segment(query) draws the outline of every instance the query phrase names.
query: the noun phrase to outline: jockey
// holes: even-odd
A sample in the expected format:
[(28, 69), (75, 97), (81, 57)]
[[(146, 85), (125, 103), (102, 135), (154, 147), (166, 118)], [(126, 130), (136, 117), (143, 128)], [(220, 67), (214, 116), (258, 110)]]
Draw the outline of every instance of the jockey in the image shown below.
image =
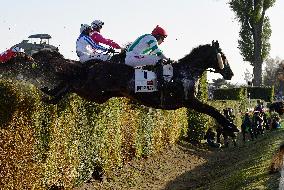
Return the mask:
[(93, 28), (93, 33), (91, 35), (92, 40), (96, 43), (98, 44), (102, 43), (103, 44), (108, 45), (113, 48), (117, 49), (121, 49), (121, 47), (115, 42), (113, 40), (104, 38), (100, 33), (101, 30), (104, 24), (105, 23), (99, 20), (94, 20), (91, 24), (92, 30)]
[(168, 59), (158, 47), (164, 40), (167, 36), (167, 34), (165, 30), (161, 27), (157, 25), (154, 29), (151, 34), (145, 34), (139, 37), (128, 47), (125, 60), (125, 64), (129, 65), (133, 67), (141, 66), (146, 65), (156, 65), (157, 62), (163, 59)]
[(11, 58), (16, 56), (18, 52), (19, 53), (24, 53), (24, 49), (17, 46), (13, 47), (0, 54), (0, 63), (6, 62), (7, 61), (11, 59)]
[(84, 63), (84, 62), (95, 59), (99, 60), (106, 61), (110, 59), (110, 55), (104, 54), (102, 53), (108, 51), (108, 49), (96, 43), (91, 39), (90, 34), (92, 31), (92, 27), (86, 24), (81, 24), (80, 32), (80, 36), (78, 38), (76, 42), (76, 52), (80, 60), (80, 62)]

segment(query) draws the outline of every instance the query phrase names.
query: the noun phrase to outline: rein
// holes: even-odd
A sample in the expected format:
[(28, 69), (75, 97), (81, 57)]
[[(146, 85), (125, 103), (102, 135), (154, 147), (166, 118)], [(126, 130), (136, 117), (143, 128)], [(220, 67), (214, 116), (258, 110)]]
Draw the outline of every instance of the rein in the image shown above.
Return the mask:
[(209, 69), (204, 70), (207, 71), (215, 73), (219, 73), (215, 70)]

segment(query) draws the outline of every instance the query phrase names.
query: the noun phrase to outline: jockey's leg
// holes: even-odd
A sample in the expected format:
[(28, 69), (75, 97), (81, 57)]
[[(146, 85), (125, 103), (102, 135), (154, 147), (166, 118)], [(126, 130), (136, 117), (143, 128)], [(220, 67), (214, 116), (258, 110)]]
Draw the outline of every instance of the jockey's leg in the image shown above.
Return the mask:
[(105, 61), (107, 61), (111, 59), (111, 56), (107, 54), (93, 53), (95, 54), (90, 55), (90, 59), (92, 60), (93, 59)]
[(127, 53), (126, 59), (125, 60), (125, 64), (130, 66), (135, 67), (149, 65), (153, 65), (153, 66), (157, 64), (157, 62), (161, 59), (158, 56), (154, 55), (138, 55), (131, 53)]
[(94, 54), (84, 54), (79, 57), (81, 63), (88, 62), (86, 61), (93, 60), (100, 60), (105, 61), (110, 60), (111, 56), (110, 58), (110, 55), (101, 54), (97, 53), (92, 53)]

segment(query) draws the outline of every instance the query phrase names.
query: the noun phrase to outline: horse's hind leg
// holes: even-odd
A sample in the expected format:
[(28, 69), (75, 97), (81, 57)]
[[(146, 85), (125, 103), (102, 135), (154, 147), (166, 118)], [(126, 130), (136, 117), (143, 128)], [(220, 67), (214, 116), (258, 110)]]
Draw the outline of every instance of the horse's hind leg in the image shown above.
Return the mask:
[(64, 84), (64, 86), (61, 86), (61, 89), (58, 89), (54, 90), (53, 88), (54, 91), (46, 93), (49, 94), (51, 97), (51, 99), (43, 99), (43, 101), (49, 104), (57, 104), (65, 95), (71, 91), (71, 86), (67, 84)]
[(49, 87), (44, 87), (40, 89), (41, 91), (50, 96), (54, 96), (60, 92), (66, 85), (64, 82), (62, 82), (54, 88), (52, 89), (47, 88)]
[(64, 85), (66, 86), (62, 88), (49, 100), (45, 102), (52, 104), (57, 104), (65, 95), (71, 91), (71, 87), (68, 85)]

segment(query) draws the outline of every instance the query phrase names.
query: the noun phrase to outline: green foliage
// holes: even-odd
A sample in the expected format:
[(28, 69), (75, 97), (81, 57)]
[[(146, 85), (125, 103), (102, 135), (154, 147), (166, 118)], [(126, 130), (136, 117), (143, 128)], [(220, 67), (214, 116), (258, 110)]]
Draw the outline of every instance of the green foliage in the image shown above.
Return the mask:
[(215, 89), (213, 93), (213, 96), (215, 100), (242, 100), (246, 98), (247, 96), (247, 92), (245, 88), (228, 88), (224, 89), (220, 88), (221, 89)]
[(235, 100), (246, 101), (248, 94), (250, 95), (250, 99), (261, 99), (266, 101), (269, 102), (273, 101), (274, 92), (274, 88), (273, 86), (271, 87), (248, 87), (234, 88), (222, 89), (218, 89), (214, 90), (213, 95), (214, 99), (217, 100)]
[(253, 99), (260, 99), (264, 100), (268, 102), (272, 102), (273, 101), (274, 93), (274, 88), (273, 86), (271, 87), (247, 87), (247, 92), (250, 93), (250, 98)]
[(265, 16), (267, 9), (273, 6), (276, 0), (255, 1), (239, 0), (230, 0), (229, 3), (230, 8), (235, 12), (236, 18), (240, 23), (241, 27), (239, 34), (240, 38), (238, 41), (239, 45), (238, 48), (239, 48), (244, 61), (248, 61), (254, 67), (255, 85), (261, 85), (261, 71), (263, 61), (269, 54), (270, 49), (270, 45), (269, 41), (271, 34), (271, 29), (269, 19), (267, 16)]
[(263, 76), (264, 80), (263, 81), (264, 86), (274, 86), (274, 90), (275, 92), (279, 92), (281, 87), (281, 82), (283, 85), (284, 73), (283, 68), (284, 64), (284, 60), (279, 59), (281, 58), (275, 57), (277, 58), (272, 58), (266, 59), (266, 63), (265, 70)]
[[(203, 135), (206, 128), (205, 124), (206, 124), (208, 120), (208, 116), (207, 116), (204, 114), (198, 113), (192, 110), (188, 110), (188, 124), (187, 137), (190, 142), (195, 143), (201, 142), (200, 141), (202, 138), (203, 140)], [(199, 81), (198, 90), (199, 88), (197, 96), (199, 100), (204, 101), (206, 101), (208, 97), (207, 82), (207, 76), (205, 72)]]
[[(255, 49), (254, 44), (256, 40), (261, 40), (262, 44), (261, 50), (262, 56), (263, 61), (269, 54), (270, 48), (269, 39), (271, 35), (271, 30), (269, 21), (269, 17), (264, 16), (267, 9), (273, 6), (276, 0), (266, 0), (262, 5), (259, 0), (259, 2), (253, 3), (253, 1), (239, 0), (232, 0), (228, 2), (230, 7), (236, 14), (236, 19), (241, 23), (241, 27), (240, 32), (239, 48), (243, 57), (244, 57), (244, 61), (249, 61), (253, 66), (254, 62), (253, 58)], [(255, 28), (260, 25), (261, 29), (260, 33), (256, 32)]]

